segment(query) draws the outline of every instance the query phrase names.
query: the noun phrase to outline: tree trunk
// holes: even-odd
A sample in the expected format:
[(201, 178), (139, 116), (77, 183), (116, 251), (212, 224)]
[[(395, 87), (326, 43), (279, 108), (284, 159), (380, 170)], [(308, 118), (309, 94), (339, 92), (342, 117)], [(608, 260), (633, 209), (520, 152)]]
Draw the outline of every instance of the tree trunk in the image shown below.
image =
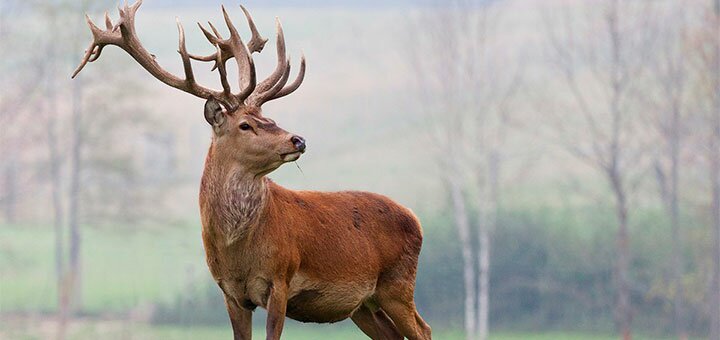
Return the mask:
[(3, 200), (3, 207), (5, 219), (6, 222), (11, 224), (16, 222), (17, 200), (17, 158), (15, 152), (11, 150), (7, 150), (6, 153), (7, 157), (5, 161), (7, 162), (4, 168), (4, 179), (6, 191)]
[[(60, 167), (61, 168), (59, 151), (57, 145), (56, 126), (56, 118), (54, 117), (58, 112), (48, 112), (49, 118), (47, 129), (49, 153), (50, 155), (50, 170), (53, 212), (53, 222), (55, 237), (55, 265), (56, 281), (60, 290), (64, 273), (64, 258), (63, 219), (63, 206), (61, 190), (62, 190)], [(54, 107), (54, 102), (49, 105)]]
[(616, 320), (623, 340), (628, 340), (632, 339), (632, 314), (630, 296), (630, 283), (629, 278), (630, 256), (628, 225), (628, 215), (627, 198), (619, 175), (615, 172), (611, 172), (610, 177), (616, 202), (616, 217), (618, 224), (618, 228), (616, 236), (616, 259), (615, 276), (617, 291), (617, 299), (615, 313)]
[[(48, 124), (47, 128), (49, 152), (50, 156), (50, 170), (53, 212), (54, 243), (55, 259), (55, 274), (57, 294), (58, 312), (58, 339), (63, 339), (64, 337), (68, 306), (65, 297), (66, 291), (65, 280), (66, 276), (65, 269), (65, 249), (63, 221), (63, 211), (61, 175), (60, 170), (61, 166), (59, 152), (57, 145), (57, 138), (55, 130), (56, 119), (54, 109), (48, 112)], [(54, 100), (48, 99), (50, 103), (49, 106), (55, 107)]]
[(683, 238), (679, 223), (679, 200), (678, 196), (680, 139), (679, 132), (680, 117), (678, 109), (673, 109), (670, 136), (670, 187), (667, 207), (670, 219), (672, 238), (673, 268), (672, 268), (674, 291), (674, 320), (677, 337), (682, 340), (687, 339), (685, 323), (684, 292), (683, 286), (684, 264), (682, 252)]
[(616, 217), (618, 224), (618, 228), (616, 236), (616, 261), (615, 276), (617, 292), (617, 300), (615, 314), (616, 320), (623, 340), (628, 340), (632, 339), (632, 315), (630, 295), (629, 269), (630, 265), (630, 249), (628, 227), (628, 219), (627, 194), (622, 172), (619, 168), (622, 152), (620, 138), (622, 126), (621, 122), (623, 114), (620, 103), (624, 86), (622, 74), (623, 70), (621, 35), (619, 20), (619, 0), (613, 0), (610, 9), (606, 17), (610, 39), (611, 67), (611, 89), (610, 110), (612, 118), (611, 123), (611, 139), (609, 152), (610, 166), (606, 169), (616, 202)]
[(450, 176), (449, 182), (454, 218), (460, 240), (463, 260), (464, 285), (465, 295), (464, 307), (465, 311), (464, 320), (466, 339), (472, 340), (476, 332), (475, 315), (475, 273), (474, 269), (472, 245), (470, 233), (469, 221), (464, 194), (458, 177)]
[[(54, 60), (56, 60), (55, 42), (49, 40), (47, 54), (48, 56), (46, 78), (47, 76), (46, 103), (45, 112), (47, 116), (47, 123), (46, 127), (49, 164), (53, 213), (54, 247), (54, 262), (57, 297), (58, 327), (56, 335), (57, 339), (64, 339), (66, 327), (68, 310), (66, 295), (65, 249), (64, 232), (64, 208), (62, 190), (62, 160), (58, 146), (57, 127), (58, 114), (57, 107), (57, 91), (55, 79), (55, 65)], [(51, 16), (49, 21), (51, 29), (55, 27), (55, 16)]]
[[(712, 244), (713, 270), (712, 286), (710, 295), (711, 299), (710, 306), (711, 328), (710, 339), (720, 339), (720, 153), (717, 149), (712, 151), (710, 178), (712, 189), (712, 200), (711, 204), (712, 214), (712, 230), (713, 240)], [(717, 131), (715, 137), (718, 138), (714, 146), (716, 148), (720, 147), (720, 127), (716, 127)]]
[(478, 197), (478, 236), (479, 240), (478, 259), (478, 265), (479, 269), (478, 278), (478, 301), (477, 340), (487, 340), (489, 335), (489, 294), (491, 246), (491, 237), (492, 231), (496, 229), (497, 213), (499, 197), (499, 154), (496, 149), (489, 152), (488, 161), (486, 188), (481, 187), (479, 191), (487, 194)]
[(69, 212), (68, 221), (70, 233), (70, 254), (69, 261), (70, 269), (71, 299), (72, 311), (76, 312), (82, 309), (81, 243), (82, 242), (78, 216), (79, 206), (80, 181), (82, 168), (81, 159), (81, 152), (83, 140), (82, 127), (82, 80), (78, 78), (73, 81), (72, 92), (73, 103), (72, 118), (72, 124), (73, 142), (71, 150), (71, 166), (69, 196)]
[(488, 211), (485, 215), (486, 218), (484, 222), (479, 222), (482, 226), (479, 232), (479, 277), (478, 300), (478, 340), (487, 340), (489, 331), (488, 327), (489, 311), (489, 291), (490, 259), (490, 239), (489, 224), (491, 223), (489, 215), (494, 214)]
[[(669, 218), (671, 230), (672, 260), (672, 284), (674, 288), (673, 301), (673, 313), (675, 329), (678, 339), (685, 340), (688, 338), (686, 327), (684, 300), (683, 278), (684, 274), (683, 245), (683, 241), (684, 237), (680, 226), (679, 217), (679, 193), (678, 191), (679, 171), (677, 140), (671, 141), (671, 156), (669, 188), (667, 192), (663, 191), (663, 202)], [(666, 185), (661, 175), (659, 177), (660, 185)]]
[[(712, 125), (712, 136), (709, 150), (710, 164), (710, 178), (712, 190), (712, 200), (711, 205), (713, 244), (712, 250), (713, 266), (713, 277), (712, 281), (710, 309), (711, 323), (711, 328), (710, 339), (720, 339), (720, 44), (716, 43), (715, 59), (711, 69), (715, 72), (713, 105), (714, 109), (714, 116), (711, 117)], [(715, 16), (712, 24), (716, 25), (715, 30), (720, 32), (720, 0), (714, 0), (714, 12)]]

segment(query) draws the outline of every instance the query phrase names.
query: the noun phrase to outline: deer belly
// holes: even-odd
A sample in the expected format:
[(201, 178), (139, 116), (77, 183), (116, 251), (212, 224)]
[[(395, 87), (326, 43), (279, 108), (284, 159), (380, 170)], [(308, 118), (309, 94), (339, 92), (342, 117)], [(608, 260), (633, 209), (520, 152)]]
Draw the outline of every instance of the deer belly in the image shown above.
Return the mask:
[(363, 301), (373, 294), (375, 286), (374, 281), (370, 282), (326, 282), (308, 279), (301, 274), (291, 279), (286, 315), (295, 320), (303, 322), (328, 323), (336, 322), (350, 317)]

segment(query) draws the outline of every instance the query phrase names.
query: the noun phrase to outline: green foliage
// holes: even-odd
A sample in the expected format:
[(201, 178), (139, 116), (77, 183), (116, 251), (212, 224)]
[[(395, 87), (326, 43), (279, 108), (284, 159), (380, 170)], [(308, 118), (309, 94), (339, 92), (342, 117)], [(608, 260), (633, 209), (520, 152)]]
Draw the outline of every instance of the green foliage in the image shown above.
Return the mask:
[(159, 304), (153, 315), (152, 322), (159, 324), (175, 324), (186, 325), (191, 324), (195, 325), (199, 324), (204, 325), (221, 325), (228, 324), (228, 318), (221, 292), (217, 286), (208, 282), (204, 282), (199, 287), (195, 287), (178, 295), (168, 303)]
[(462, 297), (463, 291), (461, 251), (455, 230), (449, 216), (444, 215), (421, 217), (424, 232), (423, 243), (418, 271), (416, 291), (415, 296), (419, 311), (425, 319), (435, 321), (431, 326), (454, 327), (462, 328), (463, 322)]

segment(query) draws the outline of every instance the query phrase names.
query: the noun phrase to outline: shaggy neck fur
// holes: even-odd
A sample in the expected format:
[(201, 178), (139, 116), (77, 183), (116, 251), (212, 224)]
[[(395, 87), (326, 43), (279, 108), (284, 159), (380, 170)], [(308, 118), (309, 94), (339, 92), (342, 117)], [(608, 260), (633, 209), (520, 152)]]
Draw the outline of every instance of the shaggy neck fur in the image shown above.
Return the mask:
[(249, 173), (223, 156), (215, 154), (214, 145), (211, 145), (208, 154), (201, 184), (201, 201), (206, 204), (211, 216), (211, 227), (216, 232), (222, 233), (229, 244), (241, 238), (248, 230), (256, 225), (267, 203), (269, 194), (268, 181), (265, 177)]

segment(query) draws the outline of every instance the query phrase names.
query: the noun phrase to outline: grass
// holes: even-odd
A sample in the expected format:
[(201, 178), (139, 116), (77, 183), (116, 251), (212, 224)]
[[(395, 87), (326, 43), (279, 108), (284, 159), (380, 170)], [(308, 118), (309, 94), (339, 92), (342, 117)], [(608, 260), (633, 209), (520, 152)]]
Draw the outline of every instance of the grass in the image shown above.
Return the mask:
[[(349, 327), (315, 326), (302, 326), (288, 327), (283, 331), (283, 338), (294, 340), (337, 339), (350, 340), (364, 340), (368, 338), (357, 329)], [(150, 336), (165, 339), (226, 339), (231, 337), (230, 329), (210, 328), (197, 328), (189, 329), (166, 327), (148, 328), (143, 331)], [(604, 340), (616, 340), (617, 336), (603, 335), (595, 335), (584, 333), (570, 333), (557, 332), (540, 334), (526, 333), (494, 333), (489, 339), (496, 340)], [(443, 340), (464, 340), (464, 334), (459, 331), (435, 331), (432, 338)], [(262, 339), (265, 335), (264, 329), (255, 329), (253, 336)], [(647, 339), (651, 338), (636, 337), (636, 339)]]
[[(152, 326), (144, 324), (115, 322), (105, 322), (75, 324), (70, 330), (68, 338), (73, 340), (106, 339), (132, 339), (143, 340), (148, 339), (185, 340), (198, 339), (213, 340), (228, 339), (232, 337), (230, 326), (198, 327), (166, 326)], [(342, 323), (338, 325), (309, 325), (290, 323), (283, 331), (283, 339), (298, 340), (332, 339), (355, 340), (361, 340), (368, 339), (365, 335), (348, 323)], [(614, 335), (566, 332), (523, 333), (518, 332), (491, 332), (490, 340), (615, 340), (619, 338)], [(0, 338), (6, 339), (44, 339), (52, 336), (52, 328), (46, 326), (44, 331), (36, 327), (29, 327), (25, 329), (15, 329), (8, 333), (0, 332)], [(465, 335), (460, 331), (434, 330), (433, 338), (443, 340), (463, 340)], [(261, 339), (265, 338), (265, 330), (258, 326), (253, 333), (254, 338)], [(634, 338), (640, 340), (664, 340), (669, 338), (648, 337), (636, 334)]]
[[(210, 278), (205, 266), (198, 226), (186, 226), (158, 229), (105, 228), (101, 229), (85, 228), (83, 242), (84, 305), (87, 312), (105, 316), (109, 312), (125, 312), (139, 306), (174, 297), (180, 292), (195, 288), (192, 284)], [(11, 319), (12, 312), (21, 311), (54, 311), (56, 296), (53, 272), (53, 234), (51, 229), (37, 226), (1, 225), (0, 230), (0, 314), (0, 339), (43, 339), (51, 335), (54, 328), (52, 319), (44, 320), (44, 327), (37, 327), (34, 321), (16, 322)], [(169, 326), (157, 326), (127, 321), (76, 321), (70, 332), (70, 339), (226, 339), (230, 337), (230, 326), (187, 327)], [(349, 321), (333, 325), (309, 325), (288, 321), (284, 334), (284, 339), (366, 339)], [(617, 339), (612, 335), (596, 335), (585, 333), (551, 332), (546, 334), (497, 332), (490, 339), (507, 340), (524, 340)], [(435, 339), (463, 339), (462, 331), (435, 329)], [(254, 331), (257, 338), (263, 338), (265, 330), (260, 327)], [(652, 339), (638, 335), (635, 339)]]
[[(83, 269), (83, 303), (87, 312), (94, 313), (123, 311), (140, 305), (174, 297), (179, 291), (190, 289), (192, 284), (210, 276), (205, 268), (199, 227), (178, 226), (174, 229), (167, 228), (160, 230), (136, 230), (127, 228), (107, 229), (84, 228), (82, 253)], [(52, 229), (33, 226), (6, 226), (0, 226), (0, 311), (49, 311), (55, 309), (57, 297), (54, 273)]]
[[(181, 327), (150, 327), (138, 329), (136, 334), (139, 338), (184, 340), (197, 339), (228, 339), (232, 337), (229, 327), (222, 328), (216, 327), (185, 328)], [(293, 340), (339, 339), (346, 340), (364, 340), (369, 339), (360, 330), (351, 327), (313, 326), (294, 326), (286, 327), (283, 332), (283, 338)], [(514, 332), (495, 332), (490, 335), (490, 340), (618, 340), (618, 335), (566, 332), (528, 333)], [(438, 330), (433, 333), (433, 338), (441, 340), (465, 340), (464, 334), (460, 331), (446, 331)], [(673, 338), (663, 338), (634, 335), (635, 340), (668, 340)], [(253, 338), (265, 339), (265, 329), (254, 329)]]

